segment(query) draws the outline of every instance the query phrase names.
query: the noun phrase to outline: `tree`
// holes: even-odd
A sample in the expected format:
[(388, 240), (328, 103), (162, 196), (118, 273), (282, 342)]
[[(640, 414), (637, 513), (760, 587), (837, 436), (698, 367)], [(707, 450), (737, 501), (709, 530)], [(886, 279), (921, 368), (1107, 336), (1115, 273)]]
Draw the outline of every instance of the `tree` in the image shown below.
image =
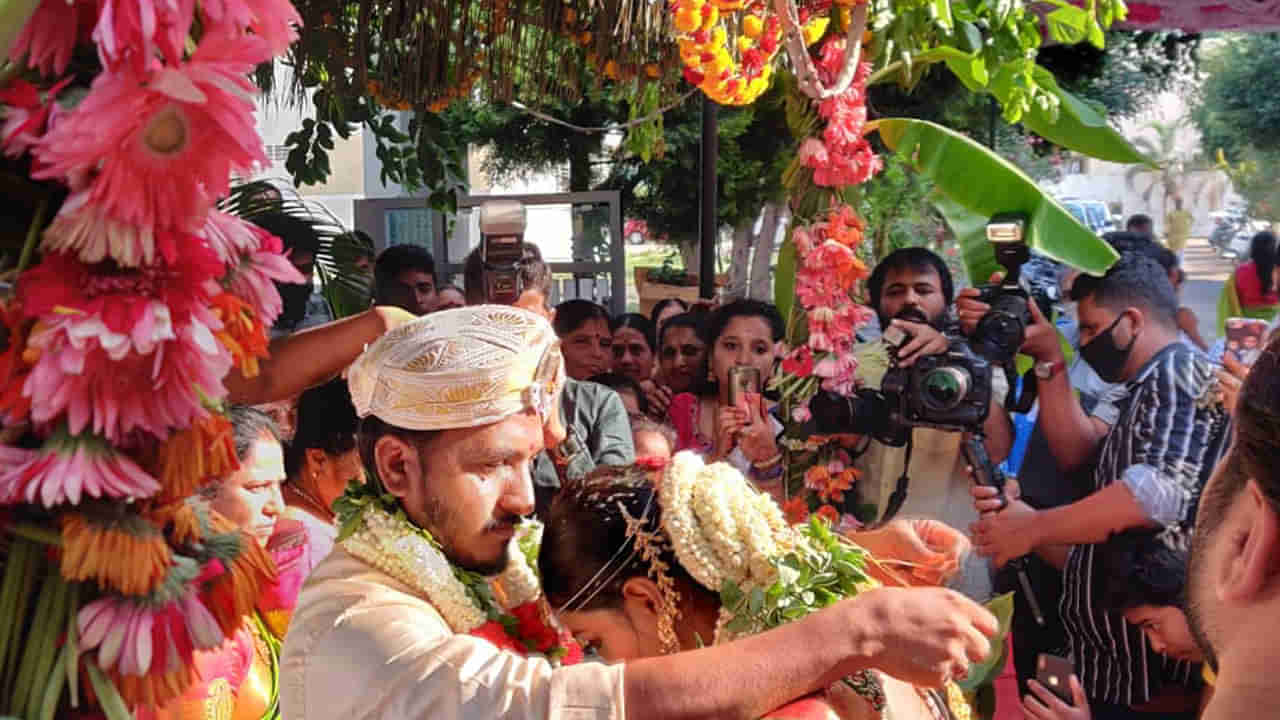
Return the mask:
[(1200, 152), (1188, 152), (1178, 149), (1178, 134), (1191, 125), (1186, 117), (1171, 122), (1152, 121), (1147, 127), (1149, 134), (1132, 140), (1133, 144), (1153, 160), (1158, 167), (1133, 166), (1126, 173), (1126, 180), (1130, 187), (1136, 190), (1144, 181), (1147, 187), (1142, 192), (1143, 202), (1149, 206), (1156, 191), (1160, 191), (1162, 212), (1168, 213), (1172, 208), (1171, 199), (1180, 198), (1193, 205), (1209, 184), (1207, 181), (1193, 182), (1192, 173), (1213, 169), (1213, 165)]
[(1197, 104), (1192, 108), (1191, 117), (1200, 134), (1204, 155), (1219, 158), (1235, 188), (1248, 202), (1250, 212), (1257, 217), (1280, 221), (1280, 136), (1274, 131), (1280, 124), (1280, 105), (1276, 101), (1280, 88), (1280, 79), (1273, 70), (1280, 59), (1280, 37), (1273, 35), (1227, 36), (1206, 58), (1204, 65), (1206, 72)]

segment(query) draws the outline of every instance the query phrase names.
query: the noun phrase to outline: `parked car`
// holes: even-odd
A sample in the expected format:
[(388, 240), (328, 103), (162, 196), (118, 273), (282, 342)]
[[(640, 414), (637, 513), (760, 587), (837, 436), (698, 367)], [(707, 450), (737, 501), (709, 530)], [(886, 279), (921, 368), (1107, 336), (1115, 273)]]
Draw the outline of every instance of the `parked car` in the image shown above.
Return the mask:
[(1116, 226), (1104, 202), (1097, 200), (1087, 200), (1076, 198), (1064, 198), (1059, 201), (1076, 219), (1097, 234), (1101, 235), (1115, 230)]

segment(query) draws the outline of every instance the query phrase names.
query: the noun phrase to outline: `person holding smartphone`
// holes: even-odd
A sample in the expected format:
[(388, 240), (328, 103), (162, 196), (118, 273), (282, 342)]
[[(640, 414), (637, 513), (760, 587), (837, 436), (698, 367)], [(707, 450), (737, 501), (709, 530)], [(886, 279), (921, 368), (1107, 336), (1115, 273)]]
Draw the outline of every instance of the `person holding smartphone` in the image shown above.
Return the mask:
[(783, 338), (783, 320), (774, 305), (753, 300), (737, 300), (713, 311), (703, 326), (704, 341), (707, 348), (702, 370), (691, 391), (672, 397), (667, 416), (678, 435), (677, 450), (697, 450), (710, 461), (723, 460), (733, 464), (759, 487), (780, 497), (782, 490), (782, 452), (776, 440), (783, 426), (772, 413), (771, 403), (763, 397), (761, 390), (772, 374), (777, 357), (776, 345)]

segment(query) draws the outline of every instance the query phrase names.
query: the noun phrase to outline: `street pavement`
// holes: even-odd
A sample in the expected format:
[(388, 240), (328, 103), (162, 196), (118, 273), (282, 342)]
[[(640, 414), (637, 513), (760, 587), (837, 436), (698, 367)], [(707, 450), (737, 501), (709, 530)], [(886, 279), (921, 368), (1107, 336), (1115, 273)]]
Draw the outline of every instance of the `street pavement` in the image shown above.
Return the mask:
[(1185, 250), (1182, 265), (1187, 277), (1182, 289), (1181, 304), (1190, 307), (1195, 313), (1199, 322), (1201, 336), (1210, 343), (1221, 334), (1217, 326), (1217, 303), (1223, 284), (1235, 267), (1234, 261), (1220, 258), (1205, 238), (1191, 238)]

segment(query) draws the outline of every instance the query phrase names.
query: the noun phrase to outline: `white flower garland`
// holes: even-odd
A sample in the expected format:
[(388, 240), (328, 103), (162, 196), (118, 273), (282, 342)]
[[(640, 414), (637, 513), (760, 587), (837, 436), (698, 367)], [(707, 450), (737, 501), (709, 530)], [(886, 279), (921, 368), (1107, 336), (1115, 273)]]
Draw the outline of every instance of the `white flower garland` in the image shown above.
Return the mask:
[[(461, 634), (470, 633), (489, 621), (489, 612), (475, 601), (473, 595), (455, 573), (455, 568), (429, 535), (402, 518), (379, 508), (368, 508), (363, 512), (358, 529), (338, 544), (348, 552), (424, 595), (453, 631)], [(536, 599), (540, 593), (537, 577), (514, 539), (508, 546), (509, 560), (506, 570), (494, 581), (502, 585), (508, 606), (517, 607)], [(535, 533), (540, 540), (541, 525), (529, 520), (516, 533)]]

